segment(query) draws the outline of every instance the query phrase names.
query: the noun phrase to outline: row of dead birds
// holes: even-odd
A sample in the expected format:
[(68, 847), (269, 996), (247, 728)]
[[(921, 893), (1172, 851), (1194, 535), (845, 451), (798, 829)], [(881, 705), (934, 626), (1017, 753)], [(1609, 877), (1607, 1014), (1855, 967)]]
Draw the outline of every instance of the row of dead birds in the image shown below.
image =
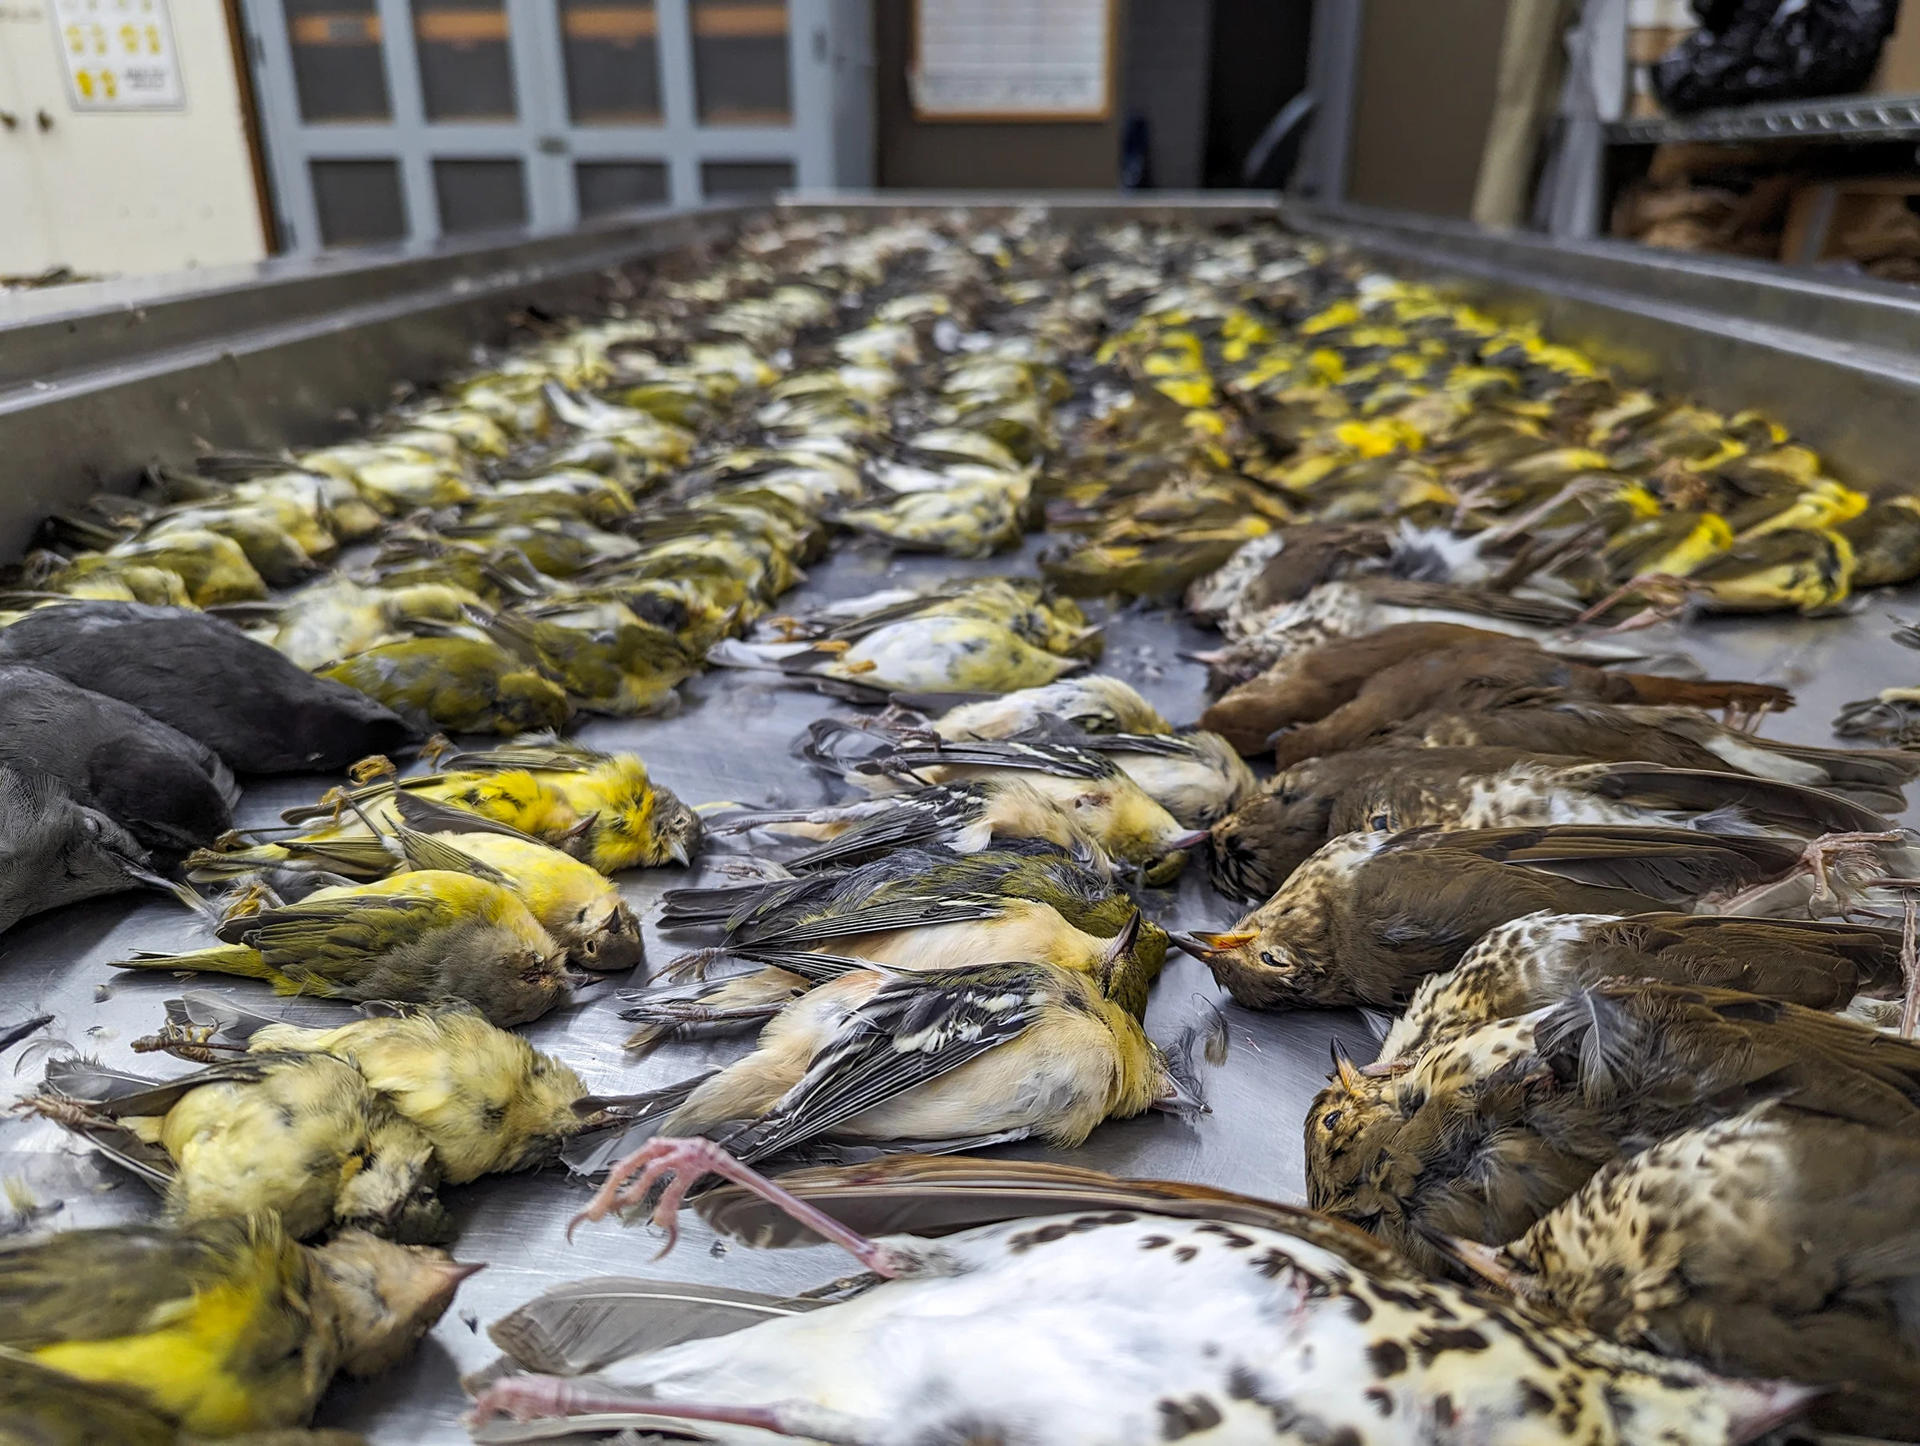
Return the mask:
[[(1842, 607), (1856, 591), (1920, 577), (1920, 499), (1898, 494), (1873, 500), (1829, 476), (1819, 456), (1758, 414), (1727, 415), (1616, 381), (1578, 352), (1446, 300), (1430, 287), (1379, 276), (1342, 252), (1272, 234), (1244, 233), (1177, 245), (1178, 232), (1142, 228), (1130, 247), (1117, 237), (1072, 283), (1109, 306), (1116, 324), (1098, 354), (1091, 409), (1064, 440), (1049, 519), (1069, 535), (1042, 559), (1048, 579), (1075, 592), (1171, 598), (1240, 549), (1248, 567), (1276, 558), (1276, 580), (1304, 585), (1384, 571), (1531, 591), (1627, 625), (1686, 610), (1817, 612)], [(1268, 609), (1287, 595), (1254, 589), (1221, 622), (1231, 645), (1258, 648)]]
[[(1051, 409), (1067, 383), (1050, 359), (1082, 330), (1046, 287), (1020, 279), (1049, 262), (1047, 248), (1017, 233), (964, 248), (940, 227), (907, 222), (846, 235), (794, 223), (697, 278), (652, 277), (626, 316), (549, 334), (432, 398), (399, 407), (364, 439), (282, 456), (207, 456), (193, 469), (156, 472), (151, 497), (103, 497), (48, 524), (49, 548), (29, 559), (11, 603), (18, 609), (74, 598), (220, 609), (302, 666), (375, 697), (419, 730), (515, 732), (564, 726), (577, 708), (624, 717), (668, 708), (711, 644), (750, 625), (825, 549), (831, 524), (895, 547), (982, 556), (1022, 535), (1038, 457), (1052, 441)], [(328, 570), (349, 544), (371, 553), (350, 571)], [(1012, 273), (998, 279), (987, 255), (1013, 250)]]
[(1202, 721), (1247, 754), (1271, 752), (1280, 772), (1211, 833), (1212, 881), (1257, 906), (1231, 928), (1178, 939), (1241, 1004), (1264, 1010), (1356, 1006), (1393, 1014), (1374, 1063), (1338, 1066), (1305, 1122), (1310, 1203), (1365, 1228), (1426, 1271), (1487, 1280), (1540, 1315), (1742, 1376), (1801, 1380), (1825, 1390), (1808, 1414), (1823, 1427), (1907, 1440), (1920, 1396), (1920, 1338), (1911, 1315), (1920, 1163), (1920, 973), (1900, 895), (1914, 876), (1911, 837), (1891, 823), (1920, 759), (1902, 751), (1808, 747), (1770, 739), (1747, 726), (1793, 699), (1775, 686), (1638, 672), (1615, 636), (1572, 631), (1573, 614), (1495, 590), (1374, 575), (1319, 582), (1288, 558), (1320, 537), (1313, 526), (1282, 530), (1268, 556), (1242, 555), (1189, 588), (1188, 608), (1211, 621), (1257, 609), (1264, 625), (1242, 632)]
[[(597, 1127), (631, 1127), (568, 1066), (503, 1028), (545, 1014), (586, 970), (630, 968), (642, 951), (637, 922), (606, 874), (692, 857), (699, 821), (631, 755), (600, 755), (549, 736), (447, 757), (406, 778), (377, 758), (283, 829), (232, 834), (233, 773), (336, 770), (442, 725), (480, 731), (563, 721), (577, 702), (615, 713), (654, 709), (714, 640), (760, 615), (823, 543), (822, 516), (895, 545), (975, 555), (1017, 539), (1060, 380), (1043, 359), (1071, 325), (1040, 286), (981, 284), (1019, 237), (957, 249), (918, 224), (853, 232), (801, 222), (748, 242), (729, 268), (658, 288), (635, 318), (563, 334), (392, 418), (369, 440), (282, 459), (223, 458), (158, 478), (159, 500), (103, 500), (55, 534), (100, 550), (36, 558), (12, 599), (8, 653), (89, 681), (99, 694), (24, 675), (10, 745), (90, 766), (71, 785), (112, 806), (198, 882), (234, 885), (217, 903), (178, 887), (222, 940), (215, 948), (123, 960), (123, 967), (236, 974), (297, 995), (364, 1003), (363, 1017), (282, 1020), (226, 995), (189, 995), (140, 1049), (170, 1051), (205, 1067), (163, 1082), (82, 1059), (58, 1059), (26, 1108), (78, 1133), (162, 1195), (162, 1224), (67, 1233), (0, 1251), (0, 1292), (16, 1321), (0, 1371), (0, 1438), (23, 1422), (42, 1440), (171, 1440), (267, 1431), (304, 1422), (337, 1369), (365, 1375), (400, 1359), (443, 1312), (467, 1272), (434, 1246), (451, 1235), (439, 1190), (589, 1148)], [(19, 913), (156, 877), (130, 837), (88, 811), (85, 830), (120, 848), (79, 888), (73, 842), (15, 833)], [(1021, 313), (1023, 335), (1008, 349), (962, 327), (987, 308)], [(345, 544), (378, 548), (357, 574), (307, 580)], [(868, 293), (864, 324), (832, 333), (838, 290)], [(1098, 647), (1084, 619), (1052, 626), (1063, 647)], [(973, 630), (995, 627), (992, 607), (956, 613)], [(897, 620), (924, 630), (941, 598)], [(106, 706), (132, 696), (142, 729)], [(808, 275), (807, 285), (781, 285), (775, 263)]]

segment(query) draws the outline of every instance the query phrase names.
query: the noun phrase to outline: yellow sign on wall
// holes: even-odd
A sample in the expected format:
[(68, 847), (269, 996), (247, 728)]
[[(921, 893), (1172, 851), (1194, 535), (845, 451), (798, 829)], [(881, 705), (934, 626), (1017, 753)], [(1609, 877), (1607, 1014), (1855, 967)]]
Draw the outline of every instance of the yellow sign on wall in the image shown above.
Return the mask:
[(184, 87), (166, 0), (54, 0), (51, 12), (72, 108), (83, 111), (178, 109), (184, 107)]

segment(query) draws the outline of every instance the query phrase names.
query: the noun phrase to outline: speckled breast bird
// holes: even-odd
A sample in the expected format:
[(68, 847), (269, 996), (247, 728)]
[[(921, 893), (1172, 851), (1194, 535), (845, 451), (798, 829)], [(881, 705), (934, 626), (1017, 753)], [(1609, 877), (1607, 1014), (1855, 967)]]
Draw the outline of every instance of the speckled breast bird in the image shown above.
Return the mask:
[(1619, 1340), (1689, 1357), (1733, 1374), (1764, 1377), (1784, 1372), (1831, 1387), (1810, 1408), (1812, 1425), (1877, 1437), (1910, 1437), (1920, 1408), (1920, 1334), (1914, 1330), (1914, 1302), (1920, 1292), (1920, 1147), (1916, 1139), (1772, 1104), (1665, 1140), (1631, 1159), (1613, 1163), (1506, 1248), (1462, 1246), (1465, 1261), (1529, 1303)]
[(1333, 837), (1353, 831), (1419, 827), (1487, 828), (1558, 824), (1688, 827), (1723, 833), (1772, 833), (1810, 837), (1833, 832), (1880, 832), (1893, 827), (1886, 817), (1835, 793), (1722, 769), (1686, 769), (1646, 763), (1598, 762), (1490, 748), (1424, 748), (1384, 745), (1304, 760), (1275, 777), (1269, 787), (1210, 830), (1210, 866), (1216, 888), (1235, 897), (1260, 898), (1273, 891), (1309, 854)]
[(1680, 830), (1574, 826), (1356, 833), (1335, 838), (1298, 867), (1269, 899), (1228, 931), (1175, 936), (1175, 943), (1202, 961), (1239, 1003), (1258, 1009), (1403, 1005), (1424, 976), (1453, 967), (1470, 946), (1497, 925), (1538, 911), (1631, 914), (1668, 910), (1790, 876), (1805, 856), (1799, 841)]
[(1866, 806), (1892, 814), (1905, 809), (1904, 789), (1920, 772), (1920, 755), (1892, 750), (1838, 749), (1794, 744), (1727, 727), (1695, 709), (1564, 701), (1544, 705), (1509, 706), (1487, 712), (1427, 717), (1409, 735), (1428, 746), (1506, 747), (1598, 760), (1650, 762), (1689, 768), (1723, 768), (1844, 793)]
[(1425, 978), (1381, 1044), (1379, 1063), (1415, 1060), (1431, 1048), (1486, 1023), (1532, 1012), (1607, 978), (1640, 979), (1732, 989), (1813, 1009), (1841, 1012), (1863, 993), (1893, 998), (1903, 989), (1900, 931), (1845, 922), (1663, 913), (1630, 917), (1547, 913), (1520, 918), (1489, 931), (1451, 970)]
[[(1574, 623), (1578, 609), (1557, 601), (1526, 598), (1469, 587), (1384, 578), (1323, 583), (1301, 598), (1240, 619), (1227, 646), (1198, 656), (1208, 667), (1211, 686), (1220, 690), (1253, 677), (1290, 655), (1339, 638), (1350, 638), (1404, 622), (1446, 622), (1524, 637), (1548, 637)], [(1624, 659), (1636, 656), (1633, 649), (1588, 641), (1582, 651)]]
[[(932, 1182), (879, 1173), (868, 1188), (813, 1171), (790, 1192), (703, 1142), (664, 1140), (622, 1198), (639, 1201), (671, 1172), (654, 1218), (669, 1224), (689, 1184), (711, 1172), (743, 1186), (703, 1197), (703, 1210), (724, 1229), (762, 1231), (768, 1214), (788, 1215), (770, 1228), (841, 1245), (870, 1273), (834, 1305), (699, 1290), (703, 1338), (688, 1339), (686, 1289), (626, 1281), (568, 1286), (512, 1315), (493, 1332), (510, 1356), (480, 1393), (471, 1419), (479, 1441), (560, 1437), (582, 1428), (655, 1430), (731, 1443), (784, 1435), (848, 1446), (906, 1446), (933, 1441), (1160, 1443), (1318, 1442), (1370, 1446), (1454, 1439), (1500, 1446), (1568, 1441), (1608, 1446), (1682, 1446), (1745, 1440), (1801, 1410), (1808, 1392), (1771, 1382), (1733, 1382), (1538, 1321), (1477, 1293), (1422, 1280), (1376, 1242), (1311, 1213), (1190, 1186), (1121, 1181), (1053, 1165), (958, 1160)], [(865, 1218), (930, 1232), (869, 1238), (844, 1221)], [(564, 1374), (512, 1374), (529, 1357)]]
[[(1370, 1229), (1416, 1260), (1439, 1269), (1434, 1239), (1455, 1236), (1492, 1245), (1514, 1240), (1607, 1164), (1682, 1130), (1698, 1127), (1770, 1099), (1908, 1138), (1920, 1138), (1920, 1047), (1842, 1017), (1729, 990), (1612, 979), (1533, 1014), (1489, 1024), (1429, 1051), (1384, 1085), (1352, 1091), (1343, 1078), (1315, 1100), (1307, 1122), (1309, 1203)], [(1315, 1133), (1339, 1138), (1340, 1155), (1313, 1143)]]

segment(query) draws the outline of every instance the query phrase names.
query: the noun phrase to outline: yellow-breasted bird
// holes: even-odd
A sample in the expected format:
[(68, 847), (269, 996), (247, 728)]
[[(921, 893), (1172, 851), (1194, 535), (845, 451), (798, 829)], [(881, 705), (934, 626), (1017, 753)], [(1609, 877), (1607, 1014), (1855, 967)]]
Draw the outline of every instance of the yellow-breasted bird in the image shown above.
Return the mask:
[(565, 950), (551, 938), (516, 895), (503, 886), (468, 873), (414, 871), (372, 882), (323, 888), (294, 904), (229, 917), (216, 931), (222, 945), (178, 954), (139, 954), (113, 967), (148, 970), (202, 970), (264, 980), (280, 994), (307, 994), (331, 998), (425, 1003), (447, 998), (468, 999), (496, 1023), (510, 1025), (538, 1018), (568, 998), (572, 979), (565, 967)]
[[(459, 753), (441, 760), (444, 772), (405, 778), (389, 777), (351, 791), (341, 800), (287, 810), (282, 817), (290, 824), (329, 822), (301, 836), (303, 842), (344, 836), (370, 838), (373, 829), (347, 806), (366, 811), (375, 823), (397, 818), (396, 794), (402, 791), (478, 814), (565, 850), (608, 875), (630, 868), (689, 863), (700, 845), (701, 819), (669, 789), (653, 782), (643, 760), (631, 753), (605, 754), (552, 736), (536, 735), (481, 752)], [(284, 851), (272, 844), (235, 852), (230, 859), (269, 867), (284, 861)]]
[(1060, 1146), (1075, 1146), (1108, 1117), (1130, 1117), (1152, 1107), (1197, 1108), (1197, 1102), (1135, 1016), (1108, 993), (1129, 983), (1115, 972), (1104, 978), (1036, 962), (1009, 962), (922, 973), (860, 968), (798, 997), (767, 1024), (753, 1053), (721, 1069), (644, 1096), (594, 1102), (638, 1121), (648, 1134), (707, 1134), (748, 1161), (766, 1158), (822, 1138), (913, 1147), (1040, 1137)]
[(812, 723), (804, 754), (872, 792), (892, 791), (904, 780), (937, 784), (982, 776), (983, 766), (1034, 766), (1045, 772), (1085, 773), (1102, 769), (1103, 758), (1188, 830), (1207, 827), (1254, 793), (1258, 781), (1239, 756), (1219, 735), (1197, 731), (1178, 733), (1085, 732), (1059, 718), (1041, 716), (1025, 731), (990, 739), (949, 738), (912, 731), (887, 734), (830, 718)]
[[(116, 1446), (203, 1446), (208, 1438), (182, 1431), (176, 1422), (147, 1405), (137, 1394), (52, 1370), (22, 1356), (0, 1352), (0, 1446), (96, 1446), (109, 1442)], [(366, 1446), (365, 1438), (354, 1431), (285, 1428), (221, 1437), (230, 1446)]]
[(1889, 1439), (1910, 1434), (1920, 1393), (1920, 1344), (1910, 1326), (1911, 1301), (1920, 1281), (1913, 1243), (1920, 1234), (1920, 1139), (1769, 1103), (1735, 1117), (1671, 1136), (1632, 1158), (1613, 1162), (1504, 1249), (1464, 1243), (1458, 1249), (1465, 1262), (1525, 1302), (1627, 1344), (1649, 1343), (1748, 1377), (1791, 1377), (1825, 1387), (1808, 1412), (1811, 1425)]
[(982, 618), (929, 616), (887, 623), (851, 642), (841, 639), (793, 643), (747, 643), (725, 639), (708, 650), (709, 664), (778, 671), (830, 691), (842, 691), (864, 698), (896, 693), (921, 694), (1000, 693), (1047, 684), (1087, 666), (1081, 658), (1064, 657), (1037, 647), (1002, 623)]
[(185, 1429), (214, 1436), (303, 1423), (337, 1370), (371, 1376), (396, 1364), (444, 1312), (460, 1282), (480, 1267), (459, 1265), (439, 1250), (397, 1245), (354, 1230), (319, 1248), (297, 1245), (272, 1215), (209, 1220), (181, 1228), (133, 1225), (63, 1232), (46, 1238), (0, 1243), (0, 1346), (82, 1380), (129, 1391)]
[(264, 1054), (220, 1063), (172, 1081), (154, 1082), (78, 1059), (56, 1060), (48, 1069), (44, 1092), (28, 1099), (26, 1107), (75, 1131), (164, 1194), (170, 1218), (183, 1224), (225, 1216), (276, 1213), (295, 1238), (309, 1238), (335, 1225), (358, 1226), (407, 1239), (443, 1238), (446, 1222), (435, 1195), (439, 1175), (428, 1140), (406, 1121), (396, 1119), (356, 1069), (335, 1059), (291, 1054)]
[(1353, 1004), (1391, 1007), (1403, 1003), (1426, 975), (1453, 967), (1470, 947), (1495, 926), (1537, 911), (1628, 914), (1660, 911), (1792, 877), (1818, 848), (1797, 840), (1679, 830), (1572, 825), (1532, 828), (1355, 833), (1336, 838), (1300, 865), (1268, 900), (1228, 932), (1175, 936), (1175, 942), (1202, 960), (1237, 1001), (1255, 1008), (1311, 1008)]
[(947, 739), (998, 739), (1021, 733), (1052, 716), (1090, 733), (1166, 734), (1174, 729), (1130, 684), (1105, 674), (1087, 674), (1040, 686), (954, 705), (932, 722), (933, 731)]
[[(376, 835), (343, 836), (307, 842), (295, 838), (273, 846), (282, 856), (274, 868), (321, 872), (353, 878), (379, 878), (397, 868), (474, 874), (511, 890), (579, 967), (600, 972), (622, 972), (644, 961), (644, 944), (636, 915), (608, 877), (567, 852), (465, 809), (439, 803), (415, 793), (399, 791), (393, 795), (394, 809), (401, 820)], [(259, 866), (251, 858), (258, 850), (202, 850), (188, 861), (192, 877), (198, 881), (246, 876)]]
[(562, 687), (493, 642), (456, 636), (409, 639), (375, 646), (322, 670), (321, 675), (370, 696), (422, 730), (437, 728), (455, 732), (495, 732), (505, 734), (563, 727), (574, 709)]
[(637, 620), (608, 627), (579, 628), (548, 619), (503, 612), (484, 616), (478, 625), (499, 645), (529, 660), (544, 676), (560, 684), (576, 707), (622, 717), (656, 712), (675, 700), (674, 688), (701, 670), (701, 659), (665, 629)]
[(1113, 978), (1113, 998), (1142, 1018), (1148, 988), (1164, 963), (1168, 936), (1140, 919), (1132, 900), (1102, 877), (1050, 848), (1003, 848), (963, 856), (945, 850), (902, 849), (847, 871), (758, 886), (668, 893), (661, 921), (664, 928), (719, 924), (726, 929), (722, 952), (767, 966), (757, 971), (686, 989), (639, 991), (621, 1017), (645, 1025), (627, 1044), (637, 1048), (680, 1026), (763, 1021), (816, 982), (866, 962), (912, 971), (958, 968), (985, 959), (1017, 957)]
[(581, 1130), (585, 1116), (575, 1106), (588, 1092), (578, 1073), (559, 1059), (534, 1049), (522, 1036), (494, 1026), (473, 1008), (456, 1003), (384, 1010), (333, 1028), (307, 1028), (245, 1010), (218, 996), (195, 994), (169, 1004), (169, 1025), (154, 1043), (193, 1058), (240, 1041), (248, 1050), (268, 1055), (291, 1053), (329, 1056), (352, 1065), (390, 1108), (427, 1137), (445, 1182), (462, 1185), (485, 1174), (532, 1168), (556, 1159), (561, 1143)]
[[(669, 1232), (686, 1191), (710, 1173), (729, 1181), (697, 1203), (720, 1232), (757, 1245), (824, 1239), (846, 1251), (865, 1272), (831, 1304), (658, 1282), (574, 1282), (527, 1303), (492, 1329), (512, 1366), (549, 1375), (501, 1375), (480, 1394), (471, 1423), (479, 1440), (505, 1439), (490, 1422), (509, 1415), (513, 1437), (547, 1438), (622, 1420), (740, 1440), (775, 1433), (871, 1446), (959, 1437), (1119, 1441), (1192, 1437), (1260, 1446), (1309, 1440), (1392, 1443), (1434, 1440), (1434, 1425), (1486, 1446), (1711, 1446), (1751, 1438), (1799, 1412), (1813, 1391), (1772, 1382), (1733, 1381), (1532, 1317), (1487, 1294), (1425, 1279), (1364, 1234), (1308, 1211), (1179, 1182), (1124, 1180), (1044, 1162), (915, 1157), (765, 1178), (706, 1141), (661, 1139), (635, 1164), (630, 1184), (595, 1201), (593, 1219), (662, 1191), (653, 1218)], [(1168, 1333), (1161, 1323), (1176, 1315), (1193, 1329)], [(884, 1341), (885, 1369), (869, 1348)]]
[(1184, 826), (1109, 756), (1079, 747), (1047, 741), (1005, 740), (985, 741), (930, 739), (884, 744), (846, 769), (853, 780), (906, 781), (922, 784), (1025, 782), (1082, 821), (1112, 856), (1169, 876), (1185, 861), (1180, 851), (1204, 841), (1204, 832)]

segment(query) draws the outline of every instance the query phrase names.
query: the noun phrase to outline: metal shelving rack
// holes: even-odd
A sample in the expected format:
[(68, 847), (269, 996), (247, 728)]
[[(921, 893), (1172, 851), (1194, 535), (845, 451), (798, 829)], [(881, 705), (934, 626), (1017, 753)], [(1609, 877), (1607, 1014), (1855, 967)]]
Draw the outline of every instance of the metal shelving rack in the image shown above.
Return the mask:
[(1649, 117), (1614, 122), (1605, 126), (1605, 139), (1612, 145), (1645, 145), (1678, 142), (1738, 142), (1792, 140), (1863, 143), (1920, 139), (1920, 95), (1856, 95), (1732, 108), (1679, 117)]

